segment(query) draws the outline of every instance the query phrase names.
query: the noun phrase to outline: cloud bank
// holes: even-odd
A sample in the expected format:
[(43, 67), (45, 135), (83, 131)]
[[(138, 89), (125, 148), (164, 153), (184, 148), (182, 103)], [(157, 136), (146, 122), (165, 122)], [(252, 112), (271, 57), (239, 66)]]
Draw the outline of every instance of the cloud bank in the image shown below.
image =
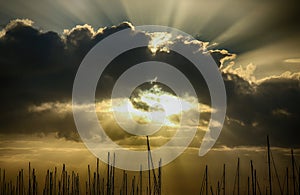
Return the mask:
[[(58, 137), (79, 141), (70, 107), (72, 87), (77, 69), (87, 52), (98, 42), (109, 35), (122, 29), (129, 28), (135, 32), (134, 26), (128, 22), (124, 22), (118, 25), (110, 27), (104, 27), (97, 30), (88, 25), (77, 26), (70, 30), (65, 30), (62, 35), (52, 31), (44, 32), (34, 26), (32, 21), (19, 19), (12, 21), (3, 28), (0, 33), (0, 81), (1, 90), (0, 103), (1, 107), (0, 116), (0, 133), (5, 135), (19, 133), (27, 134), (40, 133), (57, 133)], [(246, 69), (234, 67), (234, 61), (237, 55), (225, 50), (214, 49), (209, 51), (217, 63), (223, 76), (227, 92), (228, 104), (226, 120), (224, 127), (217, 143), (219, 146), (264, 145), (266, 135), (270, 135), (273, 145), (287, 147), (299, 147), (300, 105), (300, 86), (299, 73), (292, 72), (279, 75), (271, 75), (263, 79), (257, 80), (251, 74), (256, 69), (255, 62), (249, 65)], [(124, 53), (113, 61), (100, 79), (99, 83), (105, 83), (99, 85), (97, 95), (104, 100), (109, 96), (111, 88), (120, 74), (127, 68), (141, 61), (153, 59), (170, 63), (187, 75), (196, 90), (201, 102), (206, 105), (210, 105), (210, 99), (205, 82), (194, 70), (189, 62), (171, 51), (157, 50), (155, 55), (147, 48), (141, 48)], [(203, 42), (193, 43), (182, 42), (182, 44), (198, 44), (200, 48), (208, 45)], [(196, 147), (200, 145), (200, 134), (192, 144)], [(204, 114), (203, 125), (210, 114)], [(149, 39), (149, 34), (144, 37)]]

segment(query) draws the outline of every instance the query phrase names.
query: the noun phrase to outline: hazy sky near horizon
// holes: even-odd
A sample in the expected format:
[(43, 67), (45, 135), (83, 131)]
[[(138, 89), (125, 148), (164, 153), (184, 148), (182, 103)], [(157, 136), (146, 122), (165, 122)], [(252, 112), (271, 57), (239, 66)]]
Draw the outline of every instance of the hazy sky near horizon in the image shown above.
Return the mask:
[[(71, 168), (84, 167), (94, 158), (82, 144), (76, 130), (72, 114), (71, 96), (74, 78), (78, 67), (86, 53), (99, 41), (116, 31), (126, 28), (134, 29), (134, 26), (152, 24), (170, 26), (190, 34), (202, 42), (207, 42), (211, 53), (219, 67), (223, 77), (227, 93), (227, 113), (223, 129), (214, 149), (204, 158), (198, 157), (196, 150), (199, 146), (210, 114), (204, 110), (199, 131), (187, 151), (173, 163), (167, 166), (167, 170), (184, 169), (174, 175), (171, 171), (165, 174), (171, 177), (180, 177), (184, 175), (191, 184), (191, 189), (197, 189), (197, 183), (192, 182), (197, 175), (200, 182), (203, 164), (208, 163), (215, 167), (222, 166), (223, 162), (235, 164), (238, 156), (247, 160), (258, 159), (258, 169), (263, 170), (265, 165), (265, 148), (266, 135), (270, 136), (272, 146), (276, 147), (276, 157), (280, 166), (286, 166), (289, 161), (288, 148), (300, 148), (299, 136), (300, 114), (300, 38), (299, 0), (256, 1), (248, 0), (244, 1), (232, 0), (219, 1), (197, 0), (154, 0), (150, 1), (130, 0), (90, 0), (86, 1), (74, 0), (44, 0), (12, 1), (0, 1), (0, 87), (1, 91), (0, 102), (0, 167), (17, 168), (32, 160), (38, 167), (43, 162), (49, 163), (49, 167), (65, 162), (70, 164)], [(196, 85), (198, 91), (202, 95), (201, 103), (209, 110), (210, 99), (202, 79), (196, 76), (187, 62), (172, 53), (158, 52), (155, 58), (160, 60), (170, 57), (172, 62), (186, 73)], [(104, 91), (112, 85), (125, 59), (132, 63), (137, 56), (152, 60), (149, 49), (140, 49), (120, 56), (103, 80), (105, 84)], [(100, 118), (111, 130), (111, 136), (121, 145), (129, 145), (134, 138), (115, 132), (116, 127), (105, 118)], [(99, 110), (105, 110), (108, 104), (105, 98), (99, 105)], [(176, 180), (168, 179), (165, 184), (171, 189)], [(217, 156), (222, 160), (220, 165), (214, 164)], [(160, 144), (154, 137), (151, 143), (155, 146)], [(137, 143), (144, 145), (144, 139), (136, 139)], [(248, 173), (248, 161), (243, 172)], [(82, 155), (87, 159), (78, 159)], [(299, 154), (297, 149), (297, 160)]]

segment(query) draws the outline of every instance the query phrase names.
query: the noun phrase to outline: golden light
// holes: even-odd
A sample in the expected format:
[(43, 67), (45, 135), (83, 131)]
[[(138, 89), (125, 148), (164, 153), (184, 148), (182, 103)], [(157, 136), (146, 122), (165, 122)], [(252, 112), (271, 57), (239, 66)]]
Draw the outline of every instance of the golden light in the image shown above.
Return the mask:
[(174, 94), (163, 90), (160, 86), (155, 84), (150, 89), (144, 90), (138, 90), (137, 96), (127, 99), (120, 99), (118, 104), (112, 109), (117, 112), (122, 113), (122, 117), (130, 118), (141, 124), (153, 123), (160, 122), (151, 116), (153, 115), (160, 116), (165, 116), (165, 118), (163, 126), (174, 127), (178, 127), (182, 113), (187, 111), (193, 109), (197, 108), (198, 103), (194, 101), (190, 101), (186, 99), (181, 99)]
[(157, 51), (160, 51), (167, 52), (168, 54), (169, 50), (168, 45), (171, 44), (172, 44), (171, 37), (172, 39), (172, 35), (170, 33), (162, 32), (157, 32), (153, 33), (149, 33), (151, 40), (149, 42), (148, 48), (149, 48), (152, 53), (152, 54), (156, 54)]

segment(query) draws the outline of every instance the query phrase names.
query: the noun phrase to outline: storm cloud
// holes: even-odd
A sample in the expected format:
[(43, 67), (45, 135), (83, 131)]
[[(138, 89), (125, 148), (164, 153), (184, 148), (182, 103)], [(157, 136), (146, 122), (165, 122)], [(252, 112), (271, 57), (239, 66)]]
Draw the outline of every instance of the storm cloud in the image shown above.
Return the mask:
[[(0, 84), (1, 90), (0, 103), (1, 107), (0, 114), (0, 134), (6, 134), (21, 133), (25, 134), (42, 133), (51, 133), (56, 132), (58, 137), (79, 141), (70, 107), (63, 114), (55, 109), (58, 104), (62, 106), (71, 101), (72, 86), (78, 68), (82, 60), (89, 50), (102, 39), (113, 33), (129, 27), (134, 32), (134, 26), (128, 22), (124, 22), (116, 26), (102, 28), (95, 30), (89, 25), (77, 26), (60, 34), (51, 31), (45, 32), (33, 26), (33, 22), (29, 20), (13, 20), (3, 28), (0, 34)], [(226, 86), (228, 107), (225, 124), (217, 144), (231, 146), (264, 145), (266, 135), (270, 135), (273, 145), (287, 147), (300, 147), (299, 139), (300, 113), (300, 81), (297, 73), (285, 74), (277, 76), (272, 76), (259, 81), (254, 81), (244, 75), (239, 71), (231, 67), (236, 55), (226, 50), (213, 49), (211, 54), (220, 68)], [(153, 59), (170, 63), (187, 75), (197, 91), (201, 91), (198, 95), (203, 103), (210, 104), (210, 97), (204, 80), (196, 74), (190, 62), (173, 52), (157, 52), (155, 56), (145, 47), (123, 53), (117, 57), (106, 70), (104, 75), (98, 83), (105, 83), (97, 88), (104, 99), (110, 96), (109, 90), (125, 69), (137, 63)], [(42, 107), (43, 104), (47, 109), (37, 111), (32, 109)]]

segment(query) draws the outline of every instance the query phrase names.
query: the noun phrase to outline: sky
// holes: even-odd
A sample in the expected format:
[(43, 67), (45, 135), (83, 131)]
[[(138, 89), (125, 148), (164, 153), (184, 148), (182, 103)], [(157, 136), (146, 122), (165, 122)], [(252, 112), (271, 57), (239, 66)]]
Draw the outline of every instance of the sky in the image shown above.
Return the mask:
[[(170, 51), (159, 50), (155, 53), (149, 48), (141, 48), (127, 52), (117, 57), (104, 72), (104, 76), (100, 78), (96, 93), (98, 116), (100, 123), (107, 128), (106, 133), (119, 145), (133, 149), (145, 147), (145, 138), (138, 138), (119, 131), (120, 127), (113, 122), (110, 107), (109, 94), (118, 77), (129, 67), (140, 61), (154, 59), (172, 64), (187, 75), (201, 100), (195, 102), (191, 95), (184, 98), (187, 106), (184, 114), (193, 117), (196, 112), (201, 112), (201, 118), (196, 135), (189, 147), (178, 159), (164, 167), (165, 193), (180, 194), (189, 190), (189, 194), (198, 193), (204, 167), (206, 163), (213, 167), (212, 178), (218, 177), (223, 163), (228, 163), (234, 173), (237, 158), (241, 157), (244, 166), (243, 171), (244, 175), (249, 174), (249, 160), (253, 159), (264, 178), (266, 162), (265, 147), (268, 134), (283, 178), (285, 166), (289, 166), (289, 148), (295, 148), (296, 158), (299, 162), (300, 136), (299, 130), (300, 108), (300, 51), (299, 2), (295, 0), (255, 1), (226, 0), (222, 1), (170, 0), (159, 1), (117, 0), (113, 1), (97, 0), (43, 1), (33, 0), (25, 1), (13, 0), (0, 2), (0, 85), (1, 89), (0, 104), (0, 167), (10, 170), (12, 175), (30, 161), (41, 170), (66, 163), (70, 168), (85, 173), (87, 164), (94, 162), (95, 158), (83, 144), (77, 132), (72, 113), (72, 87), (77, 70), (83, 58), (92, 47), (106, 37), (123, 29), (129, 29), (134, 32), (136, 26), (153, 24), (173, 27), (192, 35), (199, 42), (187, 43), (180, 39), (173, 40), (174, 44), (186, 44), (208, 50), (217, 64), (225, 85), (227, 96), (227, 110), (223, 129), (213, 149), (205, 157), (199, 157), (197, 151), (199, 147), (212, 111), (210, 105), (210, 96), (203, 78), (196, 73), (188, 61)], [(148, 107), (138, 102), (148, 103), (156, 98), (171, 100), (175, 95), (157, 85), (150, 85), (149, 89), (130, 99), (133, 112), (140, 123), (147, 122)], [(168, 118), (168, 123), (163, 131), (151, 137), (152, 147), (158, 147), (171, 138), (178, 121), (178, 113), (174, 111)], [(127, 99), (118, 99), (120, 111), (126, 103)], [(156, 36), (143, 33), (144, 40), (152, 40)], [(179, 180), (173, 178), (186, 178), (186, 184), (176, 185)], [(202, 109), (197, 111), (199, 105)]]

